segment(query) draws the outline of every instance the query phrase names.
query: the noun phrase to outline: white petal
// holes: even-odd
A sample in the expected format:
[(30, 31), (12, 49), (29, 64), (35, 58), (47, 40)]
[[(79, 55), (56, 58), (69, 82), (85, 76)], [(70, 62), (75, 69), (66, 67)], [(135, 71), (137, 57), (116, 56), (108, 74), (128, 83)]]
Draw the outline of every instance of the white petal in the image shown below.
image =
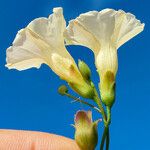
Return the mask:
[[(13, 46), (9, 47), (7, 50), (7, 59), (6, 57), (7, 64), (6, 66), (10, 69), (16, 68), (14, 69), (22, 70), (27, 69), (33, 67), (39, 68), (42, 63), (46, 63), (45, 60), (47, 60), (43, 57), (45, 57), (41, 50), (32, 40), (32, 36), (29, 30), (25, 29), (23, 29), (19, 31), (13, 43)], [(46, 49), (46, 45), (42, 45), (45, 46)]]
[[(95, 52), (99, 51), (101, 46), (102, 42), (107, 40), (111, 38), (110, 37), (113, 31), (113, 26), (112, 22), (114, 22), (114, 18), (109, 18), (110, 14), (115, 13), (115, 11), (108, 9), (104, 9), (106, 10), (100, 11), (102, 12), (92, 11), (82, 14), (74, 20), (72, 20), (67, 28), (66, 34), (66, 40), (68, 43), (69, 44), (75, 44), (82, 45), (86, 46), (91, 49)], [(111, 24), (112, 26), (109, 25)], [(107, 27), (110, 26), (109, 28)]]
[(93, 34), (89, 33), (90, 32), (86, 30), (83, 26), (78, 23), (78, 21), (72, 20), (71, 22), (70, 20), (69, 26), (67, 28), (67, 33), (66, 31), (64, 35), (66, 38), (66, 45), (81, 45), (89, 48), (95, 51), (95, 52), (97, 51), (98, 52), (100, 48), (100, 44)]
[[(120, 26), (120, 31), (116, 26), (116, 31), (117, 29), (119, 33), (117, 37), (116, 35), (116, 39), (117, 47), (118, 48), (129, 40), (131, 39), (138, 34), (144, 30), (144, 26), (146, 26), (139, 21), (141, 20), (137, 20), (134, 15), (130, 13), (126, 13), (120, 10), (123, 14), (122, 17), (123, 15), (122, 19), (123, 18), (121, 23)], [(121, 20), (118, 16), (118, 19), (116, 15), (116, 21), (117, 19), (119, 23), (119, 19)], [(115, 32), (114, 33), (115, 35)]]
[(95, 52), (97, 52), (98, 47), (103, 47), (103, 45), (107, 44), (111, 44), (117, 48), (139, 33), (143, 30), (145, 24), (141, 24), (139, 20), (137, 20), (134, 16), (129, 13), (125, 13), (125, 12), (120, 10), (116, 11), (112, 9), (105, 9), (99, 12), (95, 11), (92, 11), (82, 14), (74, 20), (72, 20), (67, 28), (66, 34), (65, 32), (67, 44), (75, 44), (82, 45), (86, 46), (91, 49)]
[(54, 47), (59, 47), (63, 46), (64, 48), (64, 39), (63, 34), (66, 27), (66, 23), (62, 14), (62, 8), (54, 8), (53, 11), (54, 13), (47, 18), (38, 18), (32, 21), (27, 27), (28, 28), (34, 32), (34, 33), (39, 34), (37, 35), (46, 41), (46, 42)]
[(26, 28), (19, 31), (14, 41), (12, 46), (7, 49), (7, 57), (6, 62), (7, 60), (7, 64), (6, 66), (10, 69), (15, 68), (19, 70), (22, 70), (27, 69), (33, 67), (39, 68), (42, 63), (45, 63), (52, 67), (52, 62), (51, 57), (54, 52), (56, 52), (60, 54), (62, 54), (62, 56), (72, 58), (66, 50), (65, 47), (64, 42), (63, 33), (65, 29), (65, 21), (62, 13), (62, 9), (60, 8), (55, 8), (53, 11), (55, 12), (48, 18), (39, 18), (32, 21)]

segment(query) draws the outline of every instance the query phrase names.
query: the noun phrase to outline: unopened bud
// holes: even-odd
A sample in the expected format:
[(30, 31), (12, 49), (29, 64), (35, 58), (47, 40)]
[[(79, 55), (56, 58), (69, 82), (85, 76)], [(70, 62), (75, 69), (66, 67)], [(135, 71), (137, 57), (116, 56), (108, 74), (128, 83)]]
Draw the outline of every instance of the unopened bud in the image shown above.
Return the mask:
[(65, 85), (61, 85), (58, 89), (58, 93), (62, 95), (65, 95), (65, 93), (68, 93), (68, 89)]
[(80, 71), (82, 75), (86, 80), (90, 80), (91, 75), (91, 71), (87, 64), (83, 61), (79, 60), (78, 62), (78, 66)]
[(75, 139), (77, 143), (81, 150), (94, 150), (97, 144), (98, 140), (98, 138), (97, 125), (100, 120), (98, 120), (94, 122), (92, 120), (92, 112), (90, 111), (78, 111), (75, 116), (75, 124), (74, 126), (76, 131), (75, 132)]

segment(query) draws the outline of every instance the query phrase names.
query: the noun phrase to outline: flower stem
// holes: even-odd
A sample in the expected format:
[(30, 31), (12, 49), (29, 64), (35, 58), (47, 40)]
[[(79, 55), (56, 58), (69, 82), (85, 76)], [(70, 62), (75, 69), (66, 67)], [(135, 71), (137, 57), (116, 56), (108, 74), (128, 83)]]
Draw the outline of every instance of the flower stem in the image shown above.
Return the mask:
[(109, 127), (107, 132), (106, 139), (106, 150), (109, 150), (109, 143), (110, 139), (109, 132)]
[(95, 101), (99, 108), (101, 112), (102, 116), (104, 120), (104, 124), (106, 122), (107, 118), (106, 114), (100, 99), (96, 90), (95, 88), (95, 95), (93, 99)]
[(106, 126), (107, 128), (106, 141), (106, 150), (109, 150), (109, 143), (110, 139), (109, 130), (109, 126), (111, 122), (111, 107), (107, 106), (106, 105), (107, 117), (107, 122)]
[(105, 143), (105, 139), (106, 141), (106, 150), (109, 150), (109, 139), (110, 141), (109, 137), (110, 139), (109, 134), (109, 127), (111, 120), (111, 107), (107, 106), (106, 105), (107, 117), (107, 121), (105, 122), (104, 123), (105, 126), (102, 138), (100, 148), (100, 150), (104, 150), (103, 149)]
[(99, 112), (100, 113), (101, 113), (100, 109), (99, 109), (93, 105), (85, 101), (78, 98), (67, 93), (65, 93), (66, 96), (75, 100), (72, 102), (79, 102), (83, 104), (87, 105), (92, 108)]
[(107, 125), (108, 127), (111, 122), (111, 108), (112, 107), (106, 106), (107, 116), (107, 120), (106, 127)]
[(104, 150), (103, 149), (105, 142), (106, 137), (108, 132), (108, 127), (105, 127), (104, 130), (101, 142), (100, 146), (100, 150)]
[(103, 149), (105, 142), (106, 139), (107, 147), (108, 149), (109, 147), (109, 141), (108, 138), (109, 140), (109, 135), (106, 134), (110, 133), (107, 131), (109, 131), (108, 127), (109, 129), (108, 125), (109, 127), (109, 123), (107, 123), (107, 117), (104, 109), (101, 101), (96, 90), (96, 87), (95, 89), (95, 97), (93, 99), (97, 104), (101, 112), (104, 122), (105, 127), (104, 130), (101, 142), (100, 146), (100, 150), (104, 150)]

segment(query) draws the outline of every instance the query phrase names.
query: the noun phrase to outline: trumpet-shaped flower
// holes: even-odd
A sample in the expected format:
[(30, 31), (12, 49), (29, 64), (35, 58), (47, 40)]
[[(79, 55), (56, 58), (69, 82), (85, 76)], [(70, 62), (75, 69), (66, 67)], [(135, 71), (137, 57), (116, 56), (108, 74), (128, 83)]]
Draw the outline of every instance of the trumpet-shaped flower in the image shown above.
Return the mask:
[[(117, 49), (122, 45), (135, 36), (141, 32), (144, 28), (144, 24), (141, 24), (141, 22), (135, 18), (135, 16), (130, 13), (126, 13), (122, 10), (116, 11), (112, 9), (105, 9), (99, 12), (95, 11), (91, 11), (80, 15), (80, 16), (73, 20), (71, 20), (69, 24), (65, 33), (66, 40), (66, 44), (80, 45), (85, 46), (89, 48), (94, 52), (95, 58), (95, 62), (98, 72), (100, 75), (101, 81), (100, 86), (101, 90), (105, 89), (105, 93), (107, 93), (106, 90), (111, 91), (108, 84), (103, 82), (104, 81), (108, 81), (110, 82), (113, 78), (115, 81), (116, 72), (117, 74), (118, 64)], [(101, 89), (101, 85), (105, 87)], [(110, 85), (114, 85), (114, 80), (112, 84)], [(107, 78), (109, 77), (110, 79)]]
[(6, 66), (10, 69), (24, 70), (27, 69), (34, 67), (39, 68), (43, 63), (48, 65), (61, 79), (65, 80), (77, 91), (82, 95), (86, 97), (86, 93), (93, 89), (86, 83), (78, 69), (76, 65), (74, 60), (68, 52), (65, 47), (64, 40), (64, 35), (63, 35), (66, 27), (66, 23), (64, 17), (63, 18), (62, 8), (54, 8), (53, 10), (53, 14), (52, 14), (47, 18), (41, 17), (43, 18), (38, 18), (34, 20), (25, 28), (19, 31), (14, 41), (12, 46), (7, 49), (7, 64)]

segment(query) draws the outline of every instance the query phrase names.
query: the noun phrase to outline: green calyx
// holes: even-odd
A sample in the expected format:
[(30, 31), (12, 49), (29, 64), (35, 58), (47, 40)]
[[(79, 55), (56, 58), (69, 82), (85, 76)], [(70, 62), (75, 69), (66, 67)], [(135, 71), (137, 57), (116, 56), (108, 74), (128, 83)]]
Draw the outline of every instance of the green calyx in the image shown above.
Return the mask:
[(101, 98), (103, 103), (107, 106), (112, 107), (113, 104), (115, 100), (115, 78), (114, 74), (110, 71), (107, 71), (101, 79), (99, 86), (100, 88)]
[(77, 84), (69, 83), (69, 85), (74, 91), (80, 95), (85, 98), (92, 99), (94, 95), (94, 88), (89, 84), (85, 82), (85, 84), (81, 85), (83, 84)]
[(81, 150), (94, 150), (97, 144), (98, 140), (98, 136), (97, 127), (99, 120), (94, 122), (92, 120), (92, 116), (91, 111), (79, 111), (76, 113), (75, 120), (75, 124), (74, 126), (76, 131), (75, 132), (75, 139), (77, 143)]

